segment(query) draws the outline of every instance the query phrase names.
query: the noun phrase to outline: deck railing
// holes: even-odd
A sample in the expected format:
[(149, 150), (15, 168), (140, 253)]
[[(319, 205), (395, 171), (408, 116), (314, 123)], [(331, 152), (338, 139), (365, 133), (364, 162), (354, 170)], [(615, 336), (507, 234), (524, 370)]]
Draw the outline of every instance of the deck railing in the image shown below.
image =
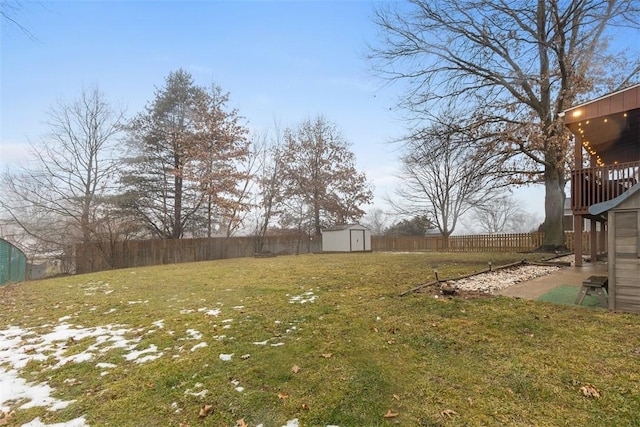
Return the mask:
[(595, 204), (613, 199), (626, 191), (639, 181), (640, 166), (640, 162), (635, 162), (621, 163), (599, 167), (571, 170), (571, 207), (574, 214), (587, 214), (589, 207)]

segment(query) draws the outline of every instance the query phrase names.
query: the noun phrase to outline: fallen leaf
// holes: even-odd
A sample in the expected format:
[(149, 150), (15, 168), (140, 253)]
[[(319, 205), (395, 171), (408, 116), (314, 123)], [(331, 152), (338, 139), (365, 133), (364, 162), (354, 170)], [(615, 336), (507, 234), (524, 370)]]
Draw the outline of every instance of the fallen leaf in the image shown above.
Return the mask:
[(470, 397), (468, 397), (467, 400), (469, 405), (472, 406), (473, 406), (474, 402), (472, 398)]
[(301, 407), (304, 410), (309, 410), (310, 408), (308, 404), (304, 403), (303, 403)]
[(458, 414), (454, 411), (450, 409), (446, 409), (442, 411), (441, 410), (440, 415), (443, 417), (450, 418), (455, 415), (457, 415)]
[(179, 425), (179, 427), (190, 427), (189, 424), (182, 422)]
[(389, 409), (386, 414), (384, 414), (383, 418), (393, 418), (398, 416), (400, 414), (392, 412), (390, 409)]
[(248, 427), (248, 426), (244, 420), (245, 419), (238, 419), (236, 423), (236, 427)]
[(205, 405), (200, 409), (199, 416), (200, 418), (204, 418), (205, 417), (211, 413), (213, 409), (213, 405)]
[(322, 356), (324, 358), (330, 358), (334, 355), (331, 353), (323, 353)]
[(12, 418), (15, 414), (15, 411), (5, 412), (0, 410), (0, 425), (7, 425)]
[(598, 388), (591, 384), (584, 384), (580, 389), (580, 390), (585, 397), (594, 398), (600, 398), (601, 396), (600, 390)]
[(400, 401), (400, 397), (396, 394), (393, 394), (393, 399), (394, 399), (398, 401)]
[(279, 399), (283, 400), (288, 398), (288, 394), (285, 392), (281, 392), (277, 394), (278, 399)]
[(395, 339), (391, 339), (386, 342), (390, 345), (392, 345), (396, 343), (396, 340)]
[(294, 365), (291, 369), (291, 370), (293, 373), (297, 373), (299, 372), (301, 368), (297, 365)]

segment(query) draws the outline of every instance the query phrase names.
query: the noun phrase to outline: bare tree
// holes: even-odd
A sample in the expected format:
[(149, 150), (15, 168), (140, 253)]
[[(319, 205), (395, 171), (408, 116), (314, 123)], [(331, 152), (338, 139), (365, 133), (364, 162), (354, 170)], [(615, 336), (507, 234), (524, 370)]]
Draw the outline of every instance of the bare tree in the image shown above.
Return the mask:
[[(282, 154), (283, 160), (282, 164), (283, 202), (297, 206), (291, 212), (303, 213), (311, 216), (313, 232), (318, 236), (323, 226), (360, 219), (365, 212), (359, 207), (369, 203), (373, 196), (364, 173), (357, 171), (353, 154), (335, 125), (329, 122), (321, 115), (312, 120), (306, 120), (295, 129), (285, 131), (285, 146)], [(300, 209), (301, 205), (306, 205), (309, 209)], [(300, 219), (299, 224), (305, 222)]]
[(121, 130), (124, 112), (112, 108), (98, 88), (84, 89), (78, 98), (70, 102), (62, 101), (50, 109), (48, 122), (50, 133), (38, 144), (32, 144), (32, 162), (15, 171), (9, 171), (3, 177), (4, 193), (1, 206), (10, 214), (12, 220), (30, 236), (51, 251), (59, 251), (65, 246), (81, 242), (88, 243), (96, 238), (106, 198), (112, 193), (114, 180), (115, 164), (112, 154)]
[(271, 225), (278, 216), (280, 212), (281, 192), (281, 184), (283, 165), (282, 151), (283, 149), (283, 134), (278, 123), (274, 127), (275, 131), (272, 138), (265, 134), (257, 140), (256, 151), (260, 154), (259, 159), (259, 163), (255, 177), (258, 189), (255, 202), (256, 214), (256, 225), (254, 230), (256, 237), (256, 252), (263, 251), (264, 239)]
[(423, 119), (443, 103), (449, 104), (453, 100), (475, 112), (479, 120), (494, 123), (499, 132), (490, 148), (500, 154), (507, 154), (512, 160), (499, 169), (514, 174), (514, 182), (543, 182), (545, 186), (545, 247), (551, 249), (564, 245), (563, 208), (569, 136), (557, 114), (589, 96), (623, 87), (639, 77), (640, 55), (624, 49), (638, 47), (634, 31), (629, 31), (629, 37), (618, 37), (615, 50), (609, 40), (625, 28), (639, 29), (639, 2), (635, 0), (577, 0), (559, 1), (455, 0), (444, 2), (427, 0), (410, 0), (405, 4), (377, 10), (375, 20), (381, 30), (383, 46), (373, 50), (377, 68), (387, 79), (407, 81), (409, 89), (401, 104), (412, 118)]
[(16, 27), (23, 33), (32, 39), (35, 39), (34, 35), (20, 22), (21, 20), (18, 16), (22, 14), (25, 8), (25, 4), (28, 3), (23, 1), (9, 0), (2, 0), (0, 3), (0, 15), (1, 21), (5, 21), (9, 24)]
[(513, 231), (516, 232), (520, 231), (524, 228), (532, 229), (536, 227), (531, 224), (526, 225), (526, 212), (522, 209), (517, 201), (512, 197), (504, 195), (489, 201), (475, 208), (473, 219), (473, 223), (478, 226), (483, 233), (494, 234), (509, 232)]
[(395, 192), (398, 197), (390, 201), (399, 214), (408, 216), (429, 218), (445, 238), (451, 235), (462, 215), (492, 199), (496, 194), (496, 189), (501, 185), (501, 181), (494, 173), (497, 159), (483, 151), (475, 149), (474, 137), (468, 128), (458, 126), (458, 116), (446, 112), (440, 122), (416, 132), (407, 139), (404, 149), (406, 154), (401, 158), (401, 169), (399, 177), (402, 183)]
[(380, 236), (384, 234), (385, 230), (389, 225), (391, 221), (390, 214), (384, 210), (379, 208), (374, 208), (366, 213), (362, 220), (363, 224), (369, 228), (372, 236)]

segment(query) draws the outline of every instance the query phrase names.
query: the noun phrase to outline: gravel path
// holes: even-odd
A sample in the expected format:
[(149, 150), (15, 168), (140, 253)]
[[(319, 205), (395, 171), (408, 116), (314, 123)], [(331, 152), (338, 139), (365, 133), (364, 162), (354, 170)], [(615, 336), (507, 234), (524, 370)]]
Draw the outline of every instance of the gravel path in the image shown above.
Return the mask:
[(556, 271), (561, 267), (549, 266), (524, 265), (516, 267), (484, 273), (474, 276), (457, 280), (447, 281), (446, 284), (451, 287), (459, 290), (472, 291), (476, 291), (488, 293), (495, 293), (499, 291), (515, 284), (549, 274)]

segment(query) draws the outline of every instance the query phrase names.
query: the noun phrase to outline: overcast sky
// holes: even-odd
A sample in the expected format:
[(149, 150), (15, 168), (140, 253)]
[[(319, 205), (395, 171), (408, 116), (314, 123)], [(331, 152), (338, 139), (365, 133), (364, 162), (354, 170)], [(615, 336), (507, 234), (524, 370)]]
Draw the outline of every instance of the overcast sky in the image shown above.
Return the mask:
[[(376, 28), (372, 21), (374, 1), (309, 1), (85, 1), (27, 2), (14, 16), (31, 34), (32, 38), (3, 21), (1, 52), (0, 168), (4, 169), (24, 157), (24, 146), (46, 134), (46, 111), (59, 100), (76, 98), (83, 87), (97, 85), (111, 102), (126, 104), (129, 117), (139, 112), (154, 96), (154, 87), (162, 85), (169, 72), (182, 67), (191, 73), (198, 85), (215, 83), (230, 94), (230, 104), (246, 118), (250, 129), (265, 132), (277, 121), (284, 127), (295, 126), (303, 120), (321, 114), (340, 128), (356, 156), (359, 168), (365, 171), (376, 189), (376, 205), (381, 204), (384, 194), (390, 190), (397, 164), (397, 147), (388, 142), (402, 135), (403, 125), (393, 106), (402, 92), (398, 85), (386, 86), (374, 76), (366, 59), (367, 44), (376, 44)], [(541, 210), (541, 188), (521, 195), (528, 210)]]

